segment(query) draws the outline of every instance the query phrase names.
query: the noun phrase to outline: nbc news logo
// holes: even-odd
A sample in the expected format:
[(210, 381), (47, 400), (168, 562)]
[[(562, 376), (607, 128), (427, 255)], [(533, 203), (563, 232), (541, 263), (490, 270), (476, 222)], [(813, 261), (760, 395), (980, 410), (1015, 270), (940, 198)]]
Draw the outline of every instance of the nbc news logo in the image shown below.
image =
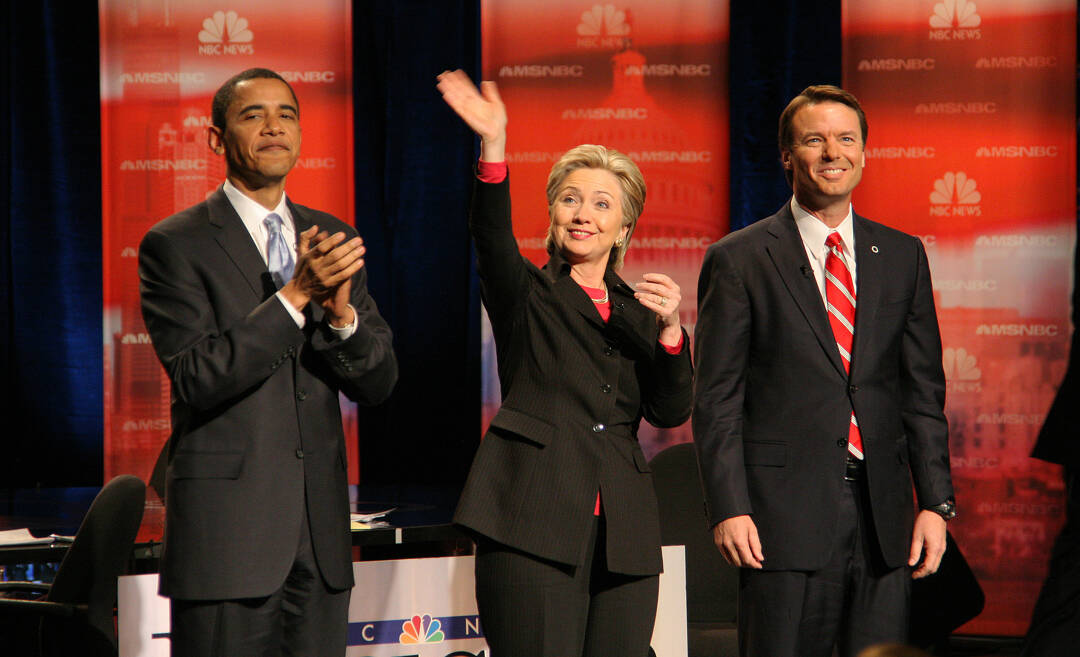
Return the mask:
[(932, 191), (929, 196), (929, 215), (933, 217), (964, 217), (981, 216), (981, 194), (977, 189), (975, 180), (967, 177), (966, 172), (946, 172), (943, 177), (935, 181)]
[(198, 50), (199, 55), (254, 55), (253, 36), (247, 19), (239, 16), (235, 11), (219, 11), (203, 20), (202, 27), (198, 34), (199, 45)]
[(935, 4), (933, 13), (929, 19), (930, 30), (928, 38), (932, 41), (948, 41), (977, 40), (981, 39), (981, 32), (978, 28), (981, 24), (981, 18), (977, 12), (975, 3), (968, 0), (944, 0)]
[(948, 392), (981, 392), (981, 369), (977, 366), (975, 356), (969, 353), (963, 348), (949, 348), (943, 350), (943, 368), (946, 379)]
[(621, 46), (625, 38), (629, 37), (632, 27), (627, 23), (625, 11), (618, 9), (612, 4), (601, 5), (597, 4), (581, 15), (581, 21), (577, 27), (577, 46), (588, 48), (617, 48)]

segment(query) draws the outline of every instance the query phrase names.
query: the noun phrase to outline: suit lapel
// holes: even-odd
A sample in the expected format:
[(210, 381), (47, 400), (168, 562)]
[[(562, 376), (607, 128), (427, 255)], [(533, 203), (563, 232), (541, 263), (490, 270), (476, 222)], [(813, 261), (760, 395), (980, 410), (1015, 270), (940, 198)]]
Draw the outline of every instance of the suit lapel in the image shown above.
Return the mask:
[(564, 275), (558, 277), (553, 284), (553, 289), (560, 302), (580, 313), (586, 320), (602, 329), (604, 323), (592, 301), (571, 276)]
[(605, 279), (611, 294), (613, 306), (611, 315), (608, 322), (608, 328), (618, 334), (623, 342), (629, 344), (639, 353), (647, 357), (655, 351), (658, 332), (655, 314), (640, 304), (634, 296), (634, 290), (617, 275), (609, 271)]
[(856, 264), (856, 313), (854, 342), (852, 358), (852, 369), (858, 367), (860, 352), (866, 349), (872, 337), (876, 316), (881, 300), (880, 296), (881, 292), (880, 283), (883, 279), (884, 267), (881, 254), (876, 243), (872, 224), (862, 217), (854, 215), (855, 256)]
[(218, 229), (215, 239), (239, 270), (255, 295), (262, 301), (275, 291), (265, 263), (245, 226), (220, 187), (207, 201), (210, 224)]
[(653, 314), (638, 303), (634, 296), (634, 290), (610, 269), (605, 276), (611, 303), (611, 315), (605, 324), (595, 305), (577, 282), (567, 273), (560, 273), (563, 263), (556, 253), (544, 269), (552, 279), (553, 292), (560, 302), (580, 314), (590, 323), (602, 331), (617, 334), (622, 343), (629, 345), (638, 352), (646, 355), (651, 354), (654, 347), (652, 343), (656, 338), (656, 326)]
[(789, 206), (785, 205), (777, 214), (769, 218), (768, 232), (775, 238), (768, 246), (767, 250), (781, 278), (818, 340), (828, 359), (842, 376), (847, 378), (826, 313), (824, 303), (812, 273), (808, 274), (810, 266), (802, 240)]

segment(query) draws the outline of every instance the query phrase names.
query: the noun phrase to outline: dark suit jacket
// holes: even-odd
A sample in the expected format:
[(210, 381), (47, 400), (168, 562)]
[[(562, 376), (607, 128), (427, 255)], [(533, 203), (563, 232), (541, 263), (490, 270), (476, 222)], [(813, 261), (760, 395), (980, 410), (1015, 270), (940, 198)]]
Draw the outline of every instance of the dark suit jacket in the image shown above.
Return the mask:
[[(1074, 282), (1072, 297), (1072, 322), (1074, 329), (1072, 337), (1069, 361), (1066, 373), (1040, 431), (1032, 456), (1043, 460), (1076, 468), (1080, 465), (1080, 403), (1080, 336), (1075, 327), (1080, 326), (1080, 287)], [(1080, 248), (1074, 252), (1074, 279), (1080, 282)]]
[[(280, 301), (258, 249), (221, 188), (205, 201), (158, 223), (145, 236), (140, 247), (139, 268), (143, 316), (157, 354), (172, 383), (172, 429), (166, 489), (166, 523), (160, 587), (163, 594), (182, 599), (246, 598), (268, 595), (281, 585), (292, 563), (306, 512), (317, 561), (327, 585), (341, 590), (352, 585), (346, 464), (338, 391), (361, 403), (377, 403), (388, 396), (398, 376), (390, 331), (367, 292), (364, 268), (353, 278), (351, 302), (358, 315), (358, 331), (344, 342), (331, 333), (317, 304), (309, 304), (305, 328), (301, 331)], [(314, 223), (325, 229), (355, 235), (356, 230), (327, 214), (290, 203), (298, 234)]]
[(649, 467), (636, 438), (641, 416), (660, 427), (684, 423), (691, 410), (691, 366), (688, 344), (679, 355), (670, 355), (659, 345), (656, 316), (633, 299), (633, 290), (610, 270), (605, 277), (613, 309), (606, 325), (584, 291), (569, 275), (569, 265), (556, 253), (542, 271), (520, 256), (511, 228), (508, 180), (498, 184), (476, 183), (470, 226), (476, 246), (484, 301), (493, 327), (503, 401), (477, 453), (456, 512), (455, 521), (491, 539), (545, 559), (578, 566), (583, 562), (598, 489), (601, 493), (606, 525), (608, 568), (615, 572), (644, 575), (661, 572), (658, 510)]
[(941, 345), (926, 255), (920, 240), (857, 215), (854, 219), (858, 297), (851, 376), (846, 376), (809, 261), (788, 204), (780, 212), (723, 238), (708, 249), (699, 281), (699, 313), (696, 331), (696, 396), (693, 425), (711, 523), (750, 513), (760, 533), (767, 569), (815, 570), (826, 562), (844, 480), (849, 416), (854, 406), (863, 440), (869, 490), (876, 530), (886, 563), (893, 568), (907, 561), (913, 522), (912, 478), (921, 505), (938, 504), (953, 494), (948, 455)]

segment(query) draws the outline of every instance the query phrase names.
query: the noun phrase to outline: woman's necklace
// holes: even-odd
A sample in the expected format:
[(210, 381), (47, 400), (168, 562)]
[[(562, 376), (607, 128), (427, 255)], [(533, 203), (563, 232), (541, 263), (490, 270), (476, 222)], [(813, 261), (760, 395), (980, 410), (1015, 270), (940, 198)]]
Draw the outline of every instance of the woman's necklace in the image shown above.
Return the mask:
[(605, 282), (602, 288), (604, 292), (602, 297), (598, 298), (594, 298), (590, 296), (590, 300), (596, 304), (606, 304), (609, 300), (609, 296), (607, 287)]

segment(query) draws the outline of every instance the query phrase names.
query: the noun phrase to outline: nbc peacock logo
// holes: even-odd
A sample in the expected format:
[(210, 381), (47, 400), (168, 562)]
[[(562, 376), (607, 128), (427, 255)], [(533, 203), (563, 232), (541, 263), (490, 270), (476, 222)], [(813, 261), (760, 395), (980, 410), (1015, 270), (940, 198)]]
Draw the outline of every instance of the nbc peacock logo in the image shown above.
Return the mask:
[(442, 624), (440, 620), (424, 613), (424, 615), (416, 615), (402, 623), (402, 630), (399, 640), (401, 644), (415, 644), (438, 643), (444, 641), (445, 635), (441, 628)]
[(249, 27), (249, 21), (233, 10), (225, 11), (220, 10), (203, 20), (201, 29), (198, 34), (199, 45), (198, 49), (199, 55), (254, 55), (253, 33)]
[(981, 39), (981, 17), (977, 12), (975, 3), (968, 0), (943, 0), (934, 5), (933, 13), (929, 19), (930, 30), (929, 37), (932, 41), (972, 40)]
[(631, 33), (631, 25), (626, 10), (618, 9), (614, 4), (596, 5), (582, 13), (576, 30), (578, 35), (577, 46), (585, 48), (620, 48)]
[(946, 388), (948, 392), (981, 392), (981, 369), (977, 365), (976, 357), (968, 352), (963, 348), (954, 348), (950, 347), (943, 350), (943, 368), (946, 380)]
[(977, 182), (962, 171), (947, 172), (940, 178), (935, 181), (929, 197), (929, 216), (934, 217), (974, 217), (981, 216), (981, 193), (977, 188)]

